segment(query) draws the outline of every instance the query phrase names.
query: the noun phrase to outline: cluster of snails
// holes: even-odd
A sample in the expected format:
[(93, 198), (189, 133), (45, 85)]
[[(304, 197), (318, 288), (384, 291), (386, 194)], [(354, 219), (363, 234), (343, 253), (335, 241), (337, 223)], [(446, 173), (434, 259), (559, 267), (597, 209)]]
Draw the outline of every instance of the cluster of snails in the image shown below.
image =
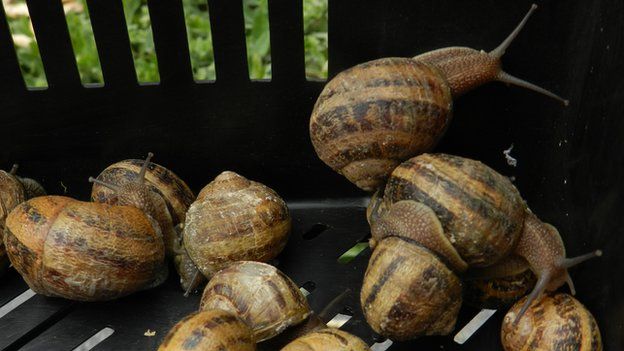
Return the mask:
[(202, 281), (199, 276), (209, 277), (215, 272), (233, 262), (243, 259), (265, 261), (273, 259), (285, 246), (290, 230), (290, 215), (284, 202), (274, 191), (259, 183), (251, 181), (233, 172), (224, 172), (202, 190), (197, 198), (180, 178), (166, 168), (151, 162), (151, 152), (145, 160), (127, 160), (116, 163), (107, 168), (96, 178), (89, 178), (93, 185), (91, 202), (84, 202), (61, 196), (37, 196), (29, 200), (23, 195), (9, 199), (10, 191), (4, 188), (14, 176), (5, 172), (0, 173), (3, 189), (1, 201), (6, 222), (3, 241), (10, 262), (34, 291), (40, 294), (82, 301), (98, 301), (115, 299), (137, 291), (157, 286), (167, 278), (169, 269), (166, 258), (170, 258), (175, 262), (184, 289), (191, 290)]
[[(321, 160), (362, 190), (375, 192), (367, 212), (372, 234), (370, 246), (374, 249), (365, 275), (361, 292), (361, 306), (367, 321), (374, 331), (393, 340), (406, 340), (425, 335), (446, 335), (453, 330), (463, 297), (464, 284), (469, 287), (468, 298), (474, 303), (483, 305), (512, 303), (530, 291), (529, 296), (511, 309), (503, 325), (502, 340), (506, 350), (535, 349), (551, 350), (558, 342), (581, 350), (601, 350), (600, 334), (591, 314), (569, 295), (552, 295), (553, 291), (567, 283), (574, 295), (574, 287), (566, 269), (589, 258), (601, 255), (600, 250), (574, 258), (566, 258), (563, 241), (555, 228), (539, 219), (531, 212), (510, 180), (478, 161), (444, 154), (428, 154), (442, 136), (451, 119), (453, 99), (487, 82), (500, 81), (517, 85), (539, 92), (568, 104), (567, 100), (534, 85), (511, 76), (501, 69), (501, 57), (537, 7), (533, 5), (519, 25), (497, 48), (488, 53), (464, 47), (453, 47), (436, 50), (411, 58), (384, 58), (360, 64), (340, 73), (326, 85), (315, 105), (310, 120), (310, 136), (316, 152)], [(593, 327), (583, 329), (562, 314), (581, 316)], [(535, 331), (541, 328), (539, 322), (559, 331), (545, 336), (535, 337)], [(556, 306), (551, 313), (542, 313), (548, 304)], [(576, 339), (568, 334), (577, 330)]]
[(272, 350), (293, 351), (366, 351), (370, 350), (362, 340), (346, 332), (326, 326), (322, 313), (318, 315), (311, 311), (306, 298), (293, 281), (276, 268), (264, 263), (248, 261), (239, 261), (213, 274), (202, 295), (199, 312), (193, 313), (174, 326), (165, 338), (159, 349), (160, 351), (179, 350), (203, 350), (207, 351), (228, 350), (236, 351), (256, 350), (256, 343), (263, 342), (265, 346)]

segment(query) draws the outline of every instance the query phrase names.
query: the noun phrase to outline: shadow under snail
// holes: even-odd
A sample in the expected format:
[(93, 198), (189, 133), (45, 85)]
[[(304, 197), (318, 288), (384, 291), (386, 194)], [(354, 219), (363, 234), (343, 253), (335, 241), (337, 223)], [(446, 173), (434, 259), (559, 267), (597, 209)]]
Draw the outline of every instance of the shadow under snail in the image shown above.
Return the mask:
[(9, 261), (6, 251), (3, 238), (6, 219), (10, 211), (14, 209), (17, 205), (33, 197), (47, 195), (44, 189), (39, 183), (32, 179), (28, 178), (23, 178), (16, 175), (19, 166), (15, 163), (9, 173), (0, 169), (0, 210), (2, 211), (0, 215), (0, 276), (2, 276), (8, 267)]
[(526, 298), (515, 304), (505, 316), (501, 331), (501, 341), (505, 351), (531, 350), (536, 351), (564, 350), (587, 351), (601, 351), (603, 347), (599, 328), (592, 314), (576, 298), (564, 293), (546, 294), (532, 303), (517, 323), (518, 315), (526, 302)]
[(518, 191), (508, 179), (480, 162), (456, 156), (441, 154), (424, 154), (406, 161), (396, 168), (389, 179), (383, 195), (375, 198), (370, 213), (373, 252), (365, 275), (361, 296), (361, 303), (367, 321), (376, 332), (394, 340), (406, 340), (422, 335), (447, 334), (453, 329), (462, 300), (460, 275), (470, 267), (487, 269), (492, 276), (507, 272), (512, 261), (502, 259), (513, 254), (523, 257), (538, 280), (530, 295), (518, 313), (518, 319), (533, 301), (545, 291), (552, 291), (567, 283), (574, 294), (574, 288), (567, 269), (589, 258), (601, 255), (598, 251), (574, 258), (566, 258), (564, 244), (557, 230), (551, 225), (540, 221), (526, 206)]
[(42, 196), (24, 202), (16, 207), (9, 215), (6, 222), (5, 244), (12, 264), (25, 280), (32, 290), (40, 294), (82, 301), (98, 301), (114, 299), (161, 284), (167, 278), (167, 267), (165, 261), (165, 247), (160, 225), (151, 215), (154, 206), (150, 192), (145, 182), (145, 174), (149, 162), (145, 162), (135, 180), (113, 188), (117, 191), (118, 205), (84, 202), (61, 196)]
[(501, 58), (537, 6), (533, 5), (528, 13), (511, 34), (495, 49), (488, 53), (465, 47), (449, 47), (428, 52), (412, 58), (383, 58), (360, 64), (340, 73), (325, 86), (314, 107), (310, 120), (309, 129), (312, 142), (316, 152), (322, 161), (360, 188), (366, 191), (374, 191), (383, 185), (394, 168), (408, 158), (430, 151), (442, 136), (450, 123), (454, 99), (475, 88), (492, 81), (504, 82), (533, 90), (561, 101), (567, 106), (567, 101), (548, 91), (512, 76), (501, 69)]

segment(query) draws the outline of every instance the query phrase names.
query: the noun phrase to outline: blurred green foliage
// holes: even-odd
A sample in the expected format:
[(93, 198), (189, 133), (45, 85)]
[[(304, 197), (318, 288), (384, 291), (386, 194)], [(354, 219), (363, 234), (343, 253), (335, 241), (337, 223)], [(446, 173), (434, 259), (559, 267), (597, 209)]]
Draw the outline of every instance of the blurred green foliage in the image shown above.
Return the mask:
[[(142, 82), (159, 82), (158, 66), (146, 0), (122, 0), (138, 79)], [(96, 47), (85, 0), (65, 0), (67, 22), (82, 82), (87, 83), (102, 83), (103, 79)], [(183, 0), (186, 24), (194, 76), (196, 80), (215, 80), (215, 68), (212, 41), (210, 33), (210, 22), (206, 0)], [(242, 0), (243, 4), (247, 42), (249, 73), (252, 79), (271, 78), (271, 64), (268, 7), (267, 0)], [(25, 81), (28, 86), (47, 86), (46, 80), (37, 45), (28, 16), (21, 7), (25, 8), (24, 0), (2, 0), (9, 19), (9, 23), (16, 45), (16, 49)], [(304, 0), (304, 41), (306, 53), (306, 73), (309, 78), (316, 79), (327, 78), (327, 0)], [(9, 11), (14, 7), (20, 7), (19, 11)]]

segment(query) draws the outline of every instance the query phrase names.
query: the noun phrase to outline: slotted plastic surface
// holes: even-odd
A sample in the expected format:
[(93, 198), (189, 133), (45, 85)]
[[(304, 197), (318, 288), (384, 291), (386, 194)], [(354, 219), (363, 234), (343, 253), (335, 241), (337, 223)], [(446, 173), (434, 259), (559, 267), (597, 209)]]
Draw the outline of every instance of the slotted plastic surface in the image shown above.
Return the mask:
[[(27, 0), (50, 88), (43, 90), (26, 90), (1, 5), (0, 12), (0, 119), (2, 127), (0, 168), (20, 162), (22, 174), (42, 181), (48, 192), (87, 199), (90, 187), (86, 180), (117, 160), (142, 157), (149, 151), (156, 153), (155, 161), (173, 170), (196, 191), (224, 170), (233, 170), (273, 188), (290, 202), (295, 222), (292, 238), (277, 265), (301, 285), (312, 281), (315, 286), (309, 297), (312, 307), (317, 310), (348, 286), (354, 293), (345, 303), (354, 316), (342, 327), (373, 343), (373, 335), (361, 317), (357, 295), (370, 252), (366, 250), (346, 265), (336, 262), (339, 256), (369, 234), (360, 200), (350, 201), (365, 195), (317, 159), (307, 134), (311, 109), (325, 83), (305, 80), (302, 6), (299, 0), (269, 0), (272, 61), (272, 81), (250, 81), (248, 74), (241, 1), (209, 0), (217, 81), (196, 83), (192, 80), (181, 0), (148, 2), (162, 82), (145, 86), (137, 83), (121, 0), (87, 0), (105, 83), (101, 88), (81, 86), (60, 0)], [(534, 213), (559, 228), (571, 256), (601, 247), (606, 255), (572, 270), (579, 298), (592, 312), (600, 325), (606, 350), (624, 350), (624, 280), (614, 278), (624, 275), (624, 242), (622, 238), (624, 199), (624, 113), (622, 77), (624, 73), (624, 3), (616, 0), (598, 0), (587, 3), (558, 0), (543, 3), (502, 60), (506, 71), (558, 92), (572, 102), (567, 108), (536, 94), (500, 84), (489, 84), (454, 101), (454, 120), (436, 151), (479, 159), (505, 175), (511, 176)], [(375, 0), (329, 0), (329, 76), (367, 60), (392, 56), (408, 57), (440, 47), (460, 45), (486, 50), (496, 47), (529, 9), (531, 1)], [(115, 330), (95, 350), (154, 350), (169, 327), (197, 307), (198, 295), (184, 299), (173, 276), (164, 286), (113, 302), (86, 304), (35, 296), (0, 319), (0, 350), (71, 350), (107, 326)], [(454, 344), (451, 337), (426, 337), (411, 343), (393, 344), (388, 350), (498, 350), (501, 312), (497, 312), (465, 345)], [(0, 279), (0, 306), (28, 289), (13, 270)], [(319, 222), (328, 228), (308, 241), (301, 237)], [(507, 166), (503, 153), (512, 144), (518, 167)], [(477, 311), (464, 308), (457, 328), (462, 327)], [(143, 335), (148, 330), (157, 332), (153, 337)], [(324, 199), (313, 203), (298, 199)]]

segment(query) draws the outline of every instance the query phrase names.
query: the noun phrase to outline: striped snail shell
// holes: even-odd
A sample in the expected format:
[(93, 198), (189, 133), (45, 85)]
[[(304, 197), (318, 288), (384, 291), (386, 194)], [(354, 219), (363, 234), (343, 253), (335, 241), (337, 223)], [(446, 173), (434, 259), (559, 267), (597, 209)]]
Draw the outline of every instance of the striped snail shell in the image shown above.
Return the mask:
[(184, 226), (183, 243), (190, 257), (204, 275), (209, 278), (216, 272), (233, 262), (241, 260), (259, 261), (266, 262), (276, 257), (285, 247), (291, 228), (291, 218), (286, 204), (276, 192), (264, 185), (247, 179), (233, 172), (226, 171), (217, 176), (213, 181), (201, 190), (196, 201), (189, 208)]
[(413, 200), (425, 205), (434, 211), (444, 230), (444, 236), (467, 264), (472, 267), (482, 267), (492, 265), (508, 254), (516, 243), (522, 231), (526, 210), (526, 206), (518, 191), (508, 179), (482, 163), (478, 161), (445, 154), (424, 154), (406, 161), (394, 170), (385, 189), (384, 198), (387, 207), (396, 202), (403, 200)]
[(247, 261), (241, 261), (232, 264), (214, 275), (204, 290), (200, 305), (200, 310), (221, 309), (236, 314), (252, 328), (255, 340), (259, 342), (273, 337), (279, 334), (287, 328), (303, 322), (311, 313), (307, 300), (293, 281), (273, 266), (264, 263)]
[[(173, 256), (177, 251), (180, 239), (174, 228), (178, 223), (184, 223), (186, 211), (194, 199), (194, 195), (185, 182), (172, 172), (164, 167), (150, 161), (154, 154), (150, 153), (145, 160), (130, 159), (115, 163), (104, 170), (93, 181), (91, 197), (92, 201), (114, 205), (132, 203), (150, 203), (144, 210), (158, 222), (164, 237), (167, 256)], [(142, 180), (148, 191), (148, 199), (139, 199), (134, 195), (124, 203), (123, 199), (120, 199), (120, 189), (126, 186), (136, 184), (138, 180)]]
[[(41, 185), (33, 179), (20, 177), (16, 175), (18, 165), (15, 163), (9, 173), (0, 169), (0, 239), (2, 239), (4, 231), (6, 218), (11, 210), (24, 201), (33, 197), (45, 195), (45, 191)], [(3, 240), (0, 240), (0, 275), (1, 277), (8, 267), (9, 262)]]
[(60, 196), (42, 196), (21, 203), (10, 213), (6, 221), (5, 242), (8, 255), (14, 267), (22, 276), (32, 290), (40, 294), (82, 301), (97, 301), (114, 299), (159, 284), (165, 278), (164, 245), (157, 223), (139, 209), (129, 206), (114, 206), (97, 203), (83, 202)]
[(394, 168), (404, 160), (432, 149), (447, 129), (452, 115), (453, 98), (491, 81), (501, 81), (534, 90), (560, 100), (567, 104), (565, 100), (543, 89), (502, 72), (500, 59), (536, 7), (535, 4), (519, 25), (501, 45), (489, 53), (465, 47), (451, 47), (433, 51), (411, 58), (384, 58), (360, 64), (339, 74), (326, 85), (314, 106), (309, 125), (310, 136), (315, 150), (322, 161), (360, 188), (366, 191), (373, 191), (382, 186)]
[(163, 341), (158, 350), (161, 351), (176, 351), (180, 350), (197, 351), (256, 351), (256, 345), (249, 327), (235, 315), (225, 311), (219, 310), (208, 310), (194, 313), (181, 320), (171, 329)]
[(397, 237), (389, 237), (379, 242), (370, 259), (365, 275), (361, 293), (361, 305), (368, 324), (378, 333), (396, 341), (406, 340), (425, 335), (446, 335), (454, 328), (455, 320), (462, 302), (462, 286), (458, 277), (439, 259), (430, 251), (413, 243), (408, 239)]
[(341, 330), (333, 328), (328, 328), (316, 331), (315, 331), (298, 338), (280, 350), (283, 351), (370, 351), (370, 349), (366, 343), (359, 338), (351, 334)]
[(501, 333), (501, 339), (504, 349), (508, 351), (530, 350), (535, 351), (565, 350), (588, 351), (599, 351), (603, 349), (599, 328), (593, 316), (578, 300), (567, 294), (560, 293), (552, 295), (548, 293), (532, 303), (524, 315), (515, 323), (518, 314), (527, 298), (518, 301), (510, 310), (504, 318)]
[[(526, 206), (516, 189), (509, 180), (478, 161), (442, 154), (424, 154), (406, 161), (396, 168), (389, 179), (382, 200), (377, 196), (371, 203), (369, 213), (372, 236), (371, 245), (376, 251), (387, 246), (386, 241), (397, 238), (405, 241), (387, 260), (392, 261), (402, 251), (410, 252), (415, 247), (422, 248), (428, 255), (420, 255), (421, 265), (431, 264), (437, 267), (440, 261), (450, 269), (441, 272), (450, 280), (458, 279), (455, 274), (468, 275), (465, 271), (469, 268), (487, 273), (481, 276), (488, 279), (508, 276), (513, 261), (502, 261), (510, 255), (522, 256), (524, 264), (538, 277), (528, 301), (536, 300), (543, 291), (553, 291), (567, 282), (573, 290), (573, 285), (567, 269), (592, 257), (601, 255), (600, 250), (574, 258), (566, 258), (565, 247), (557, 230), (552, 226), (539, 220)], [(374, 295), (384, 287), (375, 282), (382, 281), (388, 274), (384, 272), (366, 278), (362, 291), (362, 305), (369, 324), (383, 336), (409, 338), (432, 333), (426, 329), (419, 329), (422, 320), (428, 321), (429, 315), (412, 313), (402, 307), (408, 303), (390, 298), (377, 299), (363, 296)], [(409, 297), (409, 304), (430, 306), (430, 298), (410, 295), (405, 291), (412, 291), (414, 285), (424, 284), (430, 279), (425, 276), (396, 284), (396, 294)], [(456, 295), (456, 289), (437, 283), (426, 296)], [(449, 333), (457, 315), (457, 309), (445, 308), (449, 313), (447, 327), (438, 329), (434, 333)], [(369, 271), (383, 269), (376, 266), (374, 253), (369, 264)], [(400, 310), (390, 318), (387, 311)], [(426, 271), (431, 275), (438, 268)]]

